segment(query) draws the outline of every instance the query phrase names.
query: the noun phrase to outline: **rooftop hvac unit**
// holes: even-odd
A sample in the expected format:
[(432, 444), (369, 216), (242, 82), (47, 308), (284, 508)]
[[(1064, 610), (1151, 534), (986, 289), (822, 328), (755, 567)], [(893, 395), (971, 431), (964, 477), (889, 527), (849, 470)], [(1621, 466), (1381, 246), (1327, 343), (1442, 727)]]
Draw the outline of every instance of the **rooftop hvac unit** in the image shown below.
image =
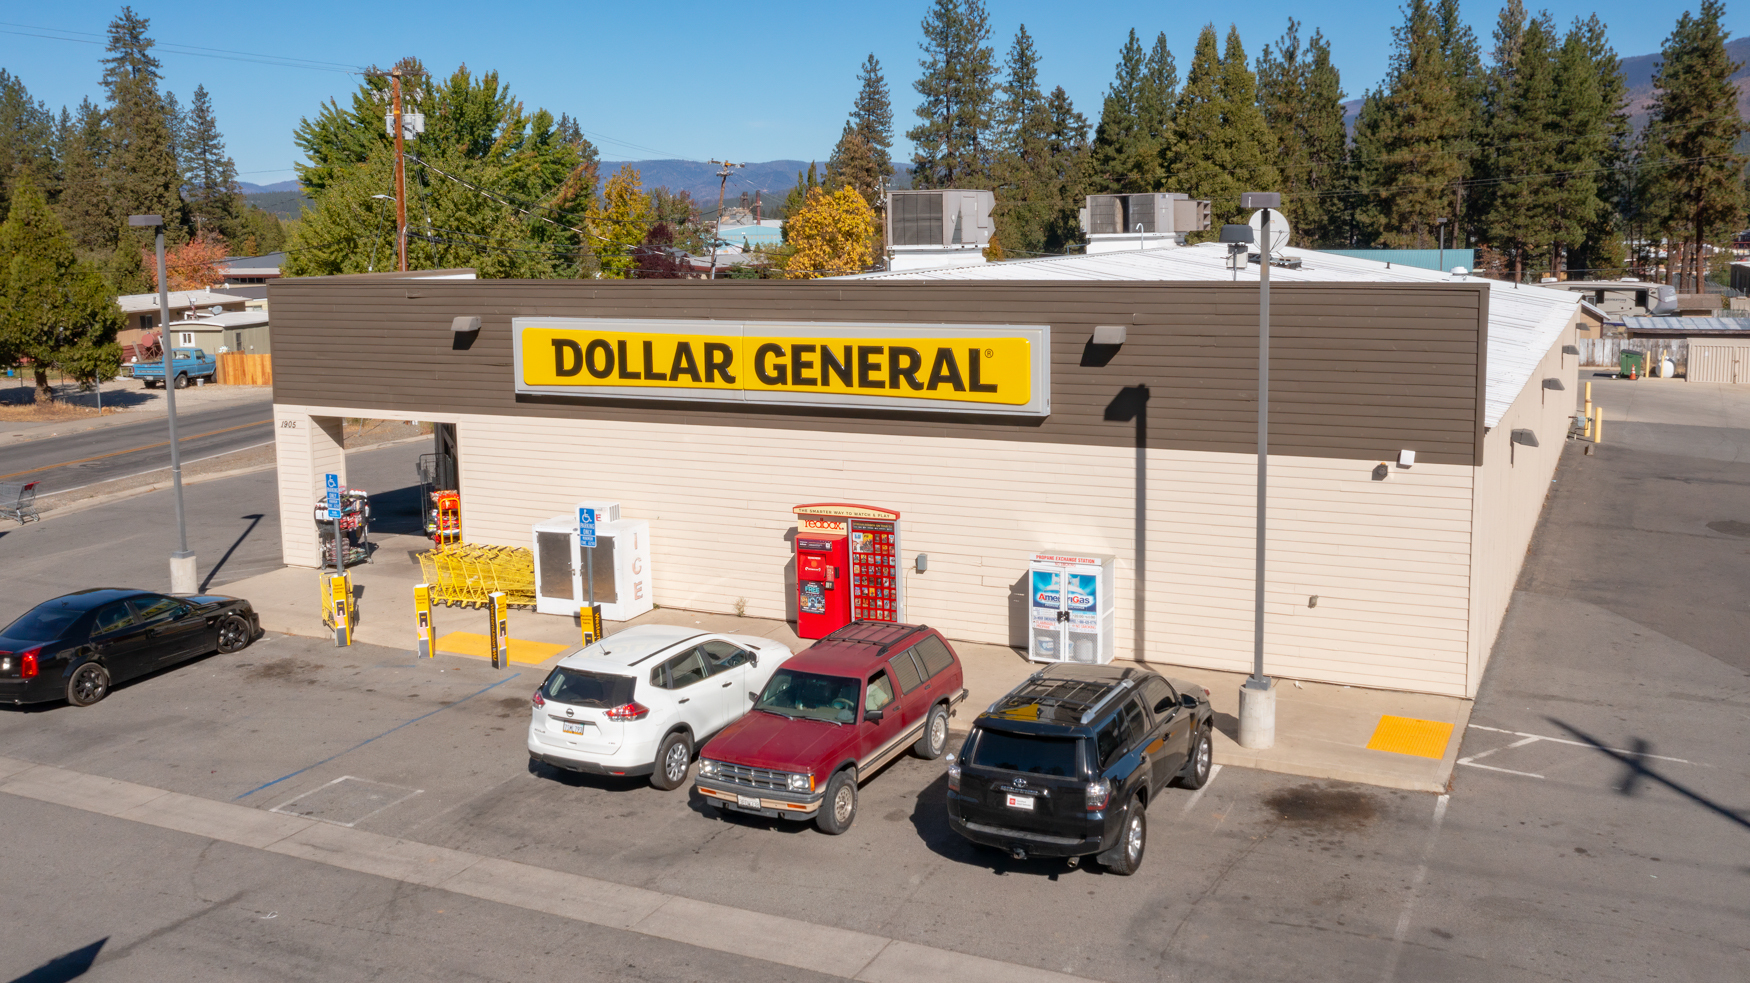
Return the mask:
[(1124, 195), (1089, 195), (1082, 222), (1083, 231), (1091, 235), (1157, 234), (1182, 233), (1209, 229), (1211, 221), (1211, 202), (1204, 200), (1193, 200), (1183, 193), (1153, 193)]
[(994, 204), (994, 192), (979, 190), (944, 189), (925, 191), (891, 191), (889, 199), (888, 246), (901, 249), (982, 249), (988, 246), (993, 231), (992, 212)]

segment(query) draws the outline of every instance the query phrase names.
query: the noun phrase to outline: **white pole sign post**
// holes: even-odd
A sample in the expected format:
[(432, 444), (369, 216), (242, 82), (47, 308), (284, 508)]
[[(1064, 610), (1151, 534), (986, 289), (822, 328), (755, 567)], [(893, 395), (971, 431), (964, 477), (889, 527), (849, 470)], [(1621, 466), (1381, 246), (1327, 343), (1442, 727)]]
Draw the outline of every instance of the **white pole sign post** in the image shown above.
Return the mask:
[(595, 509), (580, 506), (578, 513), (579, 545), (586, 554), (586, 575), (588, 595), (588, 607), (579, 619), (583, 622), (584, 642), (586, 646), (598, 640), (599, 628), (594, 592), (593, 555), (597, 542)]
[(335, 542), (335, 560), (337, 573), (345, 574), (345, 562), (342, 544), (341, 515), (341, 498), (338, 474), (328, 472), (325, 476), (327, 517), (334, 522)]

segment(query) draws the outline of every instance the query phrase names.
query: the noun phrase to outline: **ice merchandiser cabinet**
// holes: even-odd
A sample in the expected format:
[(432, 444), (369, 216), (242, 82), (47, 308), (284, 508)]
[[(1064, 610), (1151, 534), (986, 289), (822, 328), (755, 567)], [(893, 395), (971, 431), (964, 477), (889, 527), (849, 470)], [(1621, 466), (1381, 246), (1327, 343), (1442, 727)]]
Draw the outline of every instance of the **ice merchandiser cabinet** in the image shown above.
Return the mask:
[(1035, 662), (1105, 664), (1114, 660), (1114, 557), (1060, 552), (1043, 552), (1032, 555), (1029, 573), (1029, 660)]
[[(653, 609), (653, 599), (648, 521), (622, 519), (618, 502), (582, 502), (578, 505), (596, 509), (597, 546), (594, 550), (593, 567), (596, 603), (601, 604), (604, 621), (626, 621)], [(566, 514), (533, 525), (536, 585), (536, 610), (540, 613), (576, 616), (589, 601), (589, 590), (585, 581), (590, 565), (579, 542), (577, 513)]]
[(816, 640), (855, 620), (902, 622), (904, 611), (900, 566), (899, 513), (874, 507), (842, 503), (819, 503), (794, 507), (797, 525), (795, 548), (797, 591), (798, 637)]

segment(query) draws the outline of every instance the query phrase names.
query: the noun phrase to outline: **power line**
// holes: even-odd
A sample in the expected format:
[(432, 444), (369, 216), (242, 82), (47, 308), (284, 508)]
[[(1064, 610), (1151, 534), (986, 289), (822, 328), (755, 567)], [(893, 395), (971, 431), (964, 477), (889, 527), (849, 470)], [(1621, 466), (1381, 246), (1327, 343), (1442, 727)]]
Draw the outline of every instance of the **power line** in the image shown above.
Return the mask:
[[(154, 46), (169, 53), (287, 67), (351, 74), (360, 74), (363, 67), (258, 53), (211, 48), (154, 40)], [(0, 33), (44, 39), (108, 46), (107, 36), (82, 31), (0, 22)], [(54, 33), (27, 33), (34, 31), (45, 31)], [(68, 37), (60, 35), (83, 35), (78, 37)]]

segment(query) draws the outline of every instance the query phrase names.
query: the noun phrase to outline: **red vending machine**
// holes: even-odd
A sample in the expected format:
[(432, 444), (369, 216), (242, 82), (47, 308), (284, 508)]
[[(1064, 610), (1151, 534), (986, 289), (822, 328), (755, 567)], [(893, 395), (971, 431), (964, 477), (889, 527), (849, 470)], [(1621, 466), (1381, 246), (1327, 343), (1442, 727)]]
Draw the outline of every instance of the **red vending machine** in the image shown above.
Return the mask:
[(793, 508), (797, 520), (796, 557), (798, 601), (798, 637), (818, 639), (854, 620), (903, 621), (904, 611), (900, 568), (899, 513), (874, 507), (841, 503), (817, 503)]

